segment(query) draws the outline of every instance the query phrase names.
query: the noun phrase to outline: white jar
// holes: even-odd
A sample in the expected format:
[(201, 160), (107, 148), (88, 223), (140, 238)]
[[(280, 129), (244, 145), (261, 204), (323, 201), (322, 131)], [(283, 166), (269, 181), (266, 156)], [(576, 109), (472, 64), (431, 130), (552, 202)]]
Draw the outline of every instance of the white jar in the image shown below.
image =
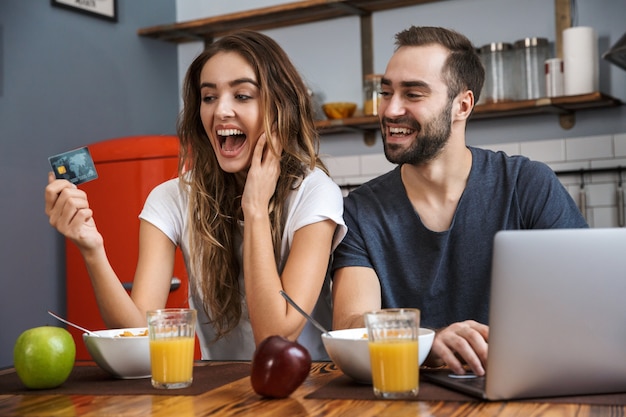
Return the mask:
[(545, 75), (546, 93), (547, 97), (558, 97), (564, 95), (564, 67), (563, 60), (559, 58), (550, 58), (545, 61)]

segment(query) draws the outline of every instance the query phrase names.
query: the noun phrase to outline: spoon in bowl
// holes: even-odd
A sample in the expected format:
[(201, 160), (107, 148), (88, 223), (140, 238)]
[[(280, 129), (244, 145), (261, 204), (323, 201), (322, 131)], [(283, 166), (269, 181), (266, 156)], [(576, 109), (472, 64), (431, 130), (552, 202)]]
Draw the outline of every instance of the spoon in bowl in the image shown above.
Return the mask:
[(313, 318), (308, 314), (291, 299), (284, 291), (280, 290), (280, 294), (286, 299), (288, 303), (292, 306), (312, 324), (323, 333), (331, 337), (332, 337), (328, 330), (325, 329), (318, 321)]
[(96, 337), (100, 337), (98, 334), (82, 327), (70, 322), (54, 313), (49, 310), (48, 311), (49, 314), (62, 322), (63, 322), (69, 325), (85, 332), (92, 336)]

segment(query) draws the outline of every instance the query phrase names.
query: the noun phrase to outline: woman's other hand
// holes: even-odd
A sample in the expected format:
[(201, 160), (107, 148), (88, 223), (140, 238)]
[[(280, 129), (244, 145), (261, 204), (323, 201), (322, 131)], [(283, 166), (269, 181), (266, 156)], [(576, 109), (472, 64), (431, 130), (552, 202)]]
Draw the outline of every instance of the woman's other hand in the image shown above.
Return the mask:
[(248, 172), (242, 198), (242, 207), (244, 216), (256, 213), (263, 213), (267, 214), (270, 200), (275, 191), (280, 172), (280, 157), (282, 149), (277, 139), (273, 136), (271, 137), (276, 154), (271, 150), (267, 143), (267, 137), (264, 132), (259, 139), (256, 144), (253, 155), (250, 168)]

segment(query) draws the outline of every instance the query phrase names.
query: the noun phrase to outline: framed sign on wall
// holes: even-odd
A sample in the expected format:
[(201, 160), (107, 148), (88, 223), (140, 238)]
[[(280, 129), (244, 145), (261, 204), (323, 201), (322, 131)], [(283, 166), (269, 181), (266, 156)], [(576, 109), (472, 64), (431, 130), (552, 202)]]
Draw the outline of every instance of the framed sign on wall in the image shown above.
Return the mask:
[(52, 7), (53, 6), (59, 7), (86, 14), (110, 21), (117, 22), (117, 0), (51, 0)]

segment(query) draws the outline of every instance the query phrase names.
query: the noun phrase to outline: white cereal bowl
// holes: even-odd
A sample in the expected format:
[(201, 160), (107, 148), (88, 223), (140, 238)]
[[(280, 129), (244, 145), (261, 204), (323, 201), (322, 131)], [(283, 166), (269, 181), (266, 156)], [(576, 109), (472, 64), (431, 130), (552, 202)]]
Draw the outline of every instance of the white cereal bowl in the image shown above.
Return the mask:
[(94, 336), (87, 333), (83, 333), (83, 340), (91, 356), (98, 366), (109, 373), (118, 378), (125, 379), (131, 379), (146, 378), (151, 376), (151, 372), (149, 342), (148, 336), (121, 336), (125, 331), (135, 335), (140, 335), (148, 329), (147, 328), (136, 328), (116, 329), (93, 331), (100, 336)]
[[(329, 334), (322, 334), (322, 341), (327, 352), (334, 364), (346, 375), (358, 382), (368, 384), (372, 382), (367, 332), (367, 328), (357, 328), (353, 329), (349, 329), (330, 331)], [(419, 328), (419, 355), (418, 359), (419, 365), (423, 364), (431, 349), (435, 334), (433, 330), (425, 328)]]

